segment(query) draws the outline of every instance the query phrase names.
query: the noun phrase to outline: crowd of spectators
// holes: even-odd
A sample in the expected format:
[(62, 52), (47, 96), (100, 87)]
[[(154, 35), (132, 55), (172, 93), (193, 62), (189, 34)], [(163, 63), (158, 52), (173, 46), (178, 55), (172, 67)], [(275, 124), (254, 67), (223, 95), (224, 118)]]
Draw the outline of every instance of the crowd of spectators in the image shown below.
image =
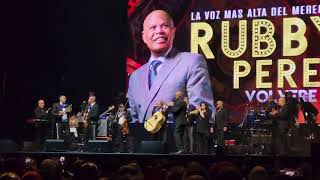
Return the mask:
[(307, 162), (299, 164), (296, 169), (276, 169), (272, 163), (264, 163), (258, 164), (247, 159), (225, 160), (205, 163), (192, 160), (183, 161), (175, 159), (169, 157), (165, 158), (155, 158), (151, 160), (129, 160), (125, 162), (109, 159), (110, 160), (94, 159), (96, 160), (76, 157), (72, 158), (58, 157), (33, 158), (25, 157), (1, 157), (1, 167), (0, 180), (90, 180), (274, 180), (290, 179), (299, 180), (309, 180), (316, 179), (313, 174), (311, 164)]

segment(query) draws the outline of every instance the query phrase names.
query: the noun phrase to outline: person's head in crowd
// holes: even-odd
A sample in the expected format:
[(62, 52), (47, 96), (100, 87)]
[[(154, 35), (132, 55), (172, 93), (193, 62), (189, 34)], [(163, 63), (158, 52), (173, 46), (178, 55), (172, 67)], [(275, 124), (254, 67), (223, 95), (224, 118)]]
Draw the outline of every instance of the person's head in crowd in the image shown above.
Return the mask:
[(242, 180), (242, 176), (239, 169), (235, 165), (230, 162), (223, 161), (223, 162), (216, 163), (212, 165), (209, 169), (209, 179), (212, 180)]
[(60, 178), (61, 172), (61, 167), (60, 169), (59, 164), (56, 160), (50, 159), (44, 159), (41, 163), (39, 169), (39, 171), (44, 180), (55, 180)]
[(267, 172), (265, 168), (260, 166), (255, 166), (250, 172), (248, 178), (250, 180), (268, 180), (269, 178)]
[(65, 104), (66, 102), (66, 96), (62, 95), (60, 95), (59, 98), (59, 100), (61, 104)]
[(152, 161), (147, 168), (148, 169), (144, 169), (145, 174), (144, 172), (145, 179), (153, 179), (151, 178), (155, 176), (159, 179), (166, 179), (168, 175), (168, 170), (171, 166), (172, 168), (172, 164), (169, 165), (169, 163), (170, 163), (168, 159), (159, 159), (157, 158)]
[(98, 167), (95, 163), (91, 162), (84, 162), (80, 167), (78, 172), (75, 172), (73, 180), (86, 180), (90, 179), (91, 180), (98, 180), (99, 178), (99, 171)]
[(41, 100), (38, 100), (38, 107), (42, 109), (45, 107), (45, 103), (43, 99), (39, 99)]
[(118, 172), (120, 179), (126, 179), (124, 178), (133, 179), (143, 179), (143, 177), (144, 177), (140, 167), (137, 163), (129, 163), (131, 164), (121, 166), (118, 171)]
[(208, 180), (202, 176), (198, 175), (192, 175), (188, 177), (183, 180)]
[(184, 171), (185, 170), (183, 166), (179, 166), (178, 165), (170, 167), (168, 172), (167, 175), (167, 180), (169, 180), (182, 179)]
[(36, 171), (34, 170), (30, 170), (32, 171), (28, 171), (25, 173), (24, 174), (21, 179), (24, 180), (43, 180), (43, 179), (40, 174)]
[(20, 178), (16, 173), (12, 172), (6, 172), (0, 175), (0, 180), (20, 180)]
[(80, 168), (85, 162), (85, 161), (81, 159), (78, 159), (76, 160), (71, 164), (70, 171), (75, 174), (79, 174)]
[(155, 10), (153, 11), (147, 15), (143, 23), (142, 39), (147, 46), (151, 53), (151, 57), (157, 58), (165, 53), (172, 48), (173, 42), (175, 35), (176, 27), (175, 29), (173, 21), (172, 19), (168, 13), (162, 10)]
[(37, 163), (35, 159), (27, 157), (25, 160), (25, 166), (26, 170), (37, 170)]
[(186, 166), (183, 176), (182, 180), (183, 179), (184, 180), (189, 177), (192, 176), (200, 176), (205, 179), (208, 179), (207, 171), (206, 170), (200, 163), (196, 162), (192, 162), (190, 163)]
[(23, 158), (10, 157), (5, 159), (4, 158), (3, 164), (3, 168), (1, 172), (0, 170), (0, 174), (2, 172), (13, 172), (18, 174), (22, 174), (25, 170), (25, 162)]

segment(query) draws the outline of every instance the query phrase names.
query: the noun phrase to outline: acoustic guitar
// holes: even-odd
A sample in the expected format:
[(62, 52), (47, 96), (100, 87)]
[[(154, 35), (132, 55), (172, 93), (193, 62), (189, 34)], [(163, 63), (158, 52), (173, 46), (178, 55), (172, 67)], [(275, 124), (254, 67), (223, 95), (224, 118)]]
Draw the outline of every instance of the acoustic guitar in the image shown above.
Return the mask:
[(161, 108), (162, 108), (162, 110), (154, 113), (151, 118), (150, 118), (144, 122), (144, 128), (149, 132), (153, 134), (158, 132), (160, 130), (166, 119), (165, 114), (164, 116), (163, 111), (166, 111), (169, 107), (174, 105), (174, 103), (172, 101), (166, 104), (163, 104)]
[(158, 132), (160, 130), (166, 119), (162, 112), (155, 112), (152, 117), (144, 122), (144, 128), (149, 132), (153, 134)]
[(100, 118), (103, 118), (101, 117), (110, 113), (110, 111), (111, 111), (116, 108), (114, 107), (116, 106), (112, 105), (108, 107), (106, 111), (99, 115)]

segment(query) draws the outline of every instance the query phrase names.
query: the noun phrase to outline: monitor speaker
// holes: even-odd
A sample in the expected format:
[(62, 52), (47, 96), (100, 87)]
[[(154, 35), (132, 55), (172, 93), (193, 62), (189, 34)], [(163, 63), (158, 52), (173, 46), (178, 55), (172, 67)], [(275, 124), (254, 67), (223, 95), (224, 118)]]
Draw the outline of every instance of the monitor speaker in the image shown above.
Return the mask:
[(160, 141), (142, 141), (141, 144), (140, 153), (150, 153), (154, 154), (165, 153), (164, 150), (165, 150), (164, 143)]
[(20, 146), (13, 141), (9, 139), (0, 139), (0, 153), (13, 153), (20, 150), (21, 148)]
[(90, 152), (107, 153), (111, 153), (113, 152), (112, 143), (111, 141), (101, 140), (89, 140), (86, 146), (85, 150), (86, 152)]
[(65, 140), (55, 139), (48, 139), (45, 141), (44, 150), (47, 152), (64, 152), (68, 150), (68, 148), (66, 147), (68, 147), (64, 141)]

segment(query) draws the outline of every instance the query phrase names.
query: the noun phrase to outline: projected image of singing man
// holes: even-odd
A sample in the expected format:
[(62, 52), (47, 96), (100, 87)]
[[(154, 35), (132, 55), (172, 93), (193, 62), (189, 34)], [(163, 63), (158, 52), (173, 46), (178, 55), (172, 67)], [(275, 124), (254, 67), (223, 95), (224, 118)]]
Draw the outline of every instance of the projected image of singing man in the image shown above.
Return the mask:
[[(150, 51), (151, 57), (150, 55), (149, 61), (133, 73), (130, 78), (127, 96), (130, 106), (132, 116), (138, 119), (141, 123), (152, 116), (152, 110), (158, 100), (167, 103), (173, 100), (176, 92), (181, 91), (185, 92), (189, 99), (190, 103), (195, 106), (199, 106), (201, 102), (205, 102), (209, 105), (209, 109), (213, 109), (213, 96), (206, 63), (205, 59), (202, 55), (185, 52), (180, 52), (173, 47), (173, 42), (176, 30), (172, 19), (168, 13), (162, 10), (155, 10), (148, 14), (143, 23), (142, 39)], [(214, 111), (211, 116), (214, 117)]]

